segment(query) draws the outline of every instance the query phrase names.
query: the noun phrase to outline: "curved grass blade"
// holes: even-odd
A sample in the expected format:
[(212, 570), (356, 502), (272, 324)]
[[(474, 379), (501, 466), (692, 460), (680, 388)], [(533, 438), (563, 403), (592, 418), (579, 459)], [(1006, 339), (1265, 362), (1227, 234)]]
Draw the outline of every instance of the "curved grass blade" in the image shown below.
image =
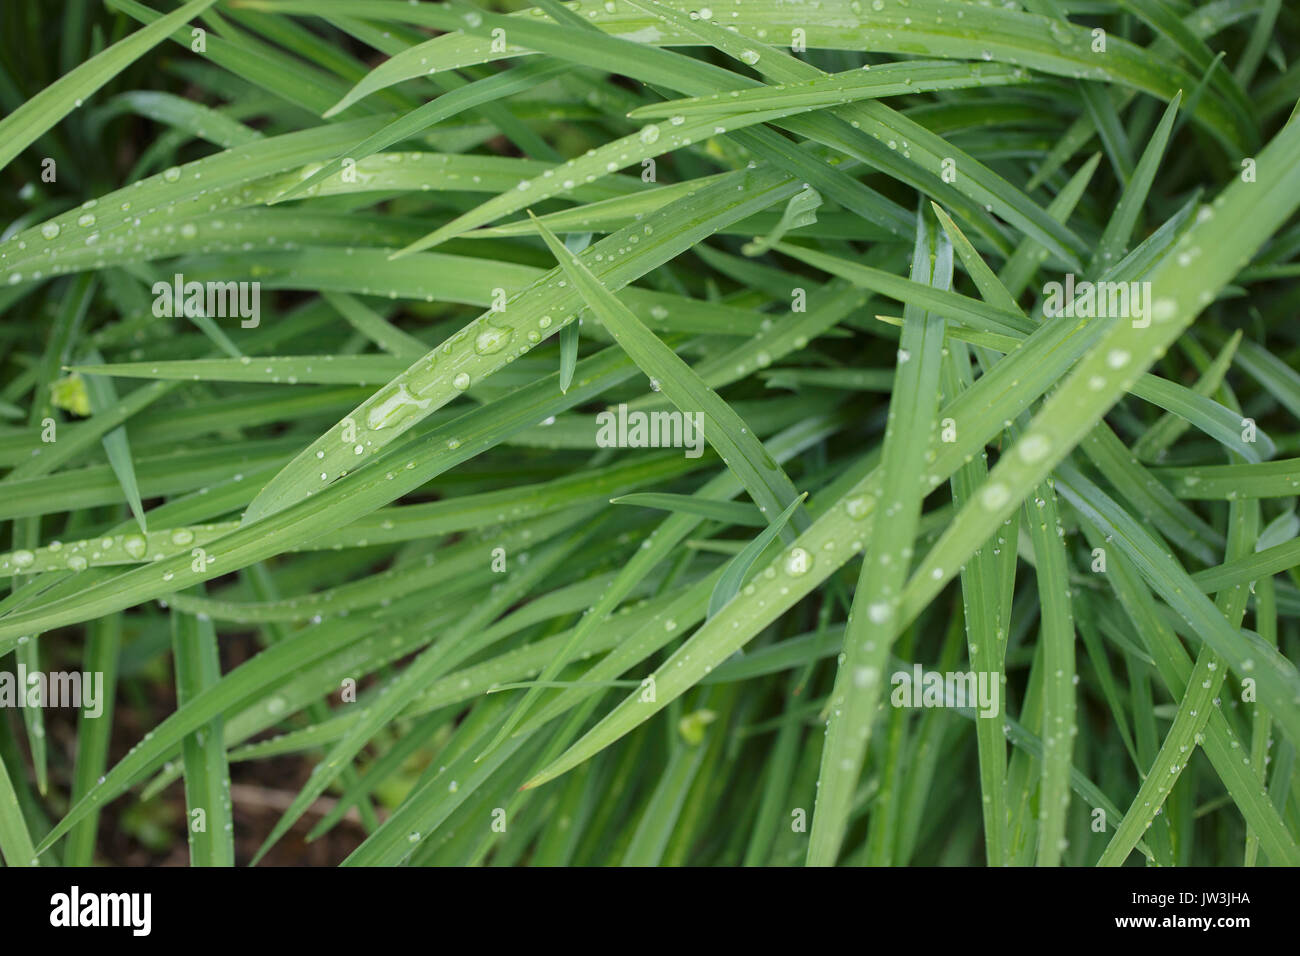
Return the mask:
[(727, 564), (710, 597), (708, 614), (711, 618), (738, 594), (742, 583), (757, 559), (787, 524), (796, 509), (806, 497), (806, 493), (797, 497), (776, 520), (770, 524)]

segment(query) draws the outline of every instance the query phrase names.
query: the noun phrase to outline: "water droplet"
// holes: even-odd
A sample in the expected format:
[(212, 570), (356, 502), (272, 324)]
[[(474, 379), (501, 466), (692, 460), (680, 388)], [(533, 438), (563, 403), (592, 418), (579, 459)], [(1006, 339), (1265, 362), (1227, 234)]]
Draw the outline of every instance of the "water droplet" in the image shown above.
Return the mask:
[(813, 558), (805, 549), (797, 547), (791, 550), (785, 561), (785, 571), (792, 576), (801, 576), (807, 572), (813, 563)]
[(1038, 462), (1045, 458), (1050, 451), (1051, 443), (1047, 437), (1039, 434), (1026, 434), (1017, 445), (1018, 454), (1023, 461), (1030, 464)]
[(390, 425), (399, 417), (407, 413), (408, 409), (412, 407), (424, 410), (432, 400), (418, 400), (412, 396), (405, 386), (399, 384), (394, 391), (367, 412), (367, 425), (372, 429), (378, 430)]
[(513, 329), (499, 327), (486, 323), (476, 337), (474, 347), (477, 353), (482, 355), (491, 354), (499, 351), (506, 346), (513, 334)]
[(990, 510), (996, 510), (1004, 506), (1010, 499), (1010, 489), (999, 481), (988, 486), (981, 492), (980, 499), (984, 507)]
[(854, 670), (854, 682), (857, 687), (862, 688), (868, 687), (876, 683), (879, 678), (879, 672), (877, 668), (861, 667)]
[(60, 234), (61, 228), (57, 223), (47, 222), (41, 228), (41, 233), (44, 238), (48, 240), (55, 239)]

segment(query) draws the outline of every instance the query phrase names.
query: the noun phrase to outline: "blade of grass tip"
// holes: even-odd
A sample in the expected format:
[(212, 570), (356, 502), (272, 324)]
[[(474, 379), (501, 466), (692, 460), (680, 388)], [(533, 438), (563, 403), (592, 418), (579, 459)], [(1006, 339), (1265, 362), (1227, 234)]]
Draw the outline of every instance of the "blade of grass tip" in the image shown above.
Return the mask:
[(1120, 260), (1124, 254), (1140, 215), (1147, 202), (1148, 194), (1166, 147), (1182, 98), (1180, 90), (1168, 105), (1133, 172), (1115, 209), (1110, 216), (1100, 241), (1096, 247), (1088, 270), (1091, 275), (1105, 270)]
[(1117, 179), (1127, 188), (1132, 176), (1134, 163), (1131, 145), (1119, 117), (1118, 112), (1107, 88), (1098, 83), (1084, 81), (1078, 84), (1077, 88), (1083, 99), (1088, 112), (1093, 119), (1106, 154), (1110, 160)]
[(742, 582), (761, 554), (784, 528), (798, 506), (808, 496), (804, 493), (798, 496), (775, 521), (770, 524), (738, 553), (728, 564), (710, 596), (708, 617), (712, 617), (739, 593)]
[(356, 297), (345, 293), (326, 291), (321, 291), (321, 297), (340, 313), (353, 327), (385, 351), (409, 363), (414, 361), (427, 352), (427, 347), (421, 340), (394, 326)]
[[(923, 500), (929, 489), (916, 479), (926, 470), (925, 456), (935, 435), (945, 323), (943, 317), (908, 304), (897, 359), (896, 381), (890, 402), (883, 447), (876, 523), (865, 553), (846, 628), (843, 659), (837, 668), (807, 855), (807, 865), (832, 866), (838, 857), (852, 809), (855, 790), (871, 737), (889, 652), (899, 632), (896, 613), (898, 598), (910, 564)], [(952, 248), (945, 235), (928, 227), (925, 215), (919, 215), (911, 271), (912, 281), (946, 290), (952, 278)]]
[(80, 105), (87, 98), (145, 53), (163, 40), (174, 30), (210, 7), (217, 0), (192, 0), (180, 8), (118, 42), (85, 62), (25, 102), (0, 122), (0, 170), (6, 166), (34, 141)]
[[(559, 381), (561, 392), (566, 394), (571, 384), (578, 357), (581, 319), (562, 327), (559, 336), (560, 362), (560, 377)], [(565, 248), (575, 256), (581, 253), (590, 243), (592, 234), (588, 232), (568, 235), (564, 241)]]
[[(120, 425), (104, 435), (101, 440), (113, 471), (122, 489), (133, 516), (142, 533), (148, 534), (147, 523), (136, 474), (131, 450), (125, 425)], [(88, 375), (83, 379), (93, 414), (101, 413), (116, 405), (118, 398), (110, 377), (102, 375)], [(103, 360), (98, 352), (90, 352), (88, 364), (101, 364)]]
[(1032, 331), (1032, 325), (1021, 312), (1005, 313), (991, 307), (981, 301), (946, 290), (940, 290), (892, 274), (884, 270), (861, 265), (805, 247), (782, 243), (776, 244), (779, 251), (794, 258), (847, 280), (858, 286), (901, 301), (911, 307), (941, 311), (952, 321), (977, 330), (1002, 334), (1027, 334)]
[(817, 210), (822, 204), (822, 197), (818, 192), (810, 187), (791, 197), (776, 226), (767, 236), (758, 238), (744, 245), (741, 252), (750, 257), (761, 255), (782, 239), (789, 230), (817, 223)]
[[(224, 719), (218, 716), (186, 737), (182, 745), (186, 801), (186, 826), (192, 867), (234, 866), (233, 823), (229, 772), (224, 741)], [(176, 675), (177, 704), (180, 709), (205, 689), (216, 684), (220, 678), (215, 627), (210, 619), (192, 616), (172, 610), (172, 646)]]
[[(1026, 237), (1018, 246), (999, 272), (999, 277), (1012, 296), (1019, 297), (1023, 292), (1039, 267), (1047, 257), (1047, 248), (1030, 237)], [(1067, 220), (1089, 184), (1102, 158), (1102, 153), (1093, 153), (1079, 168), (1048, 204), (1047, 212), (1050, 217), (1059, 221)]]
[(1202, 98), (1207, 93), (1212, 79), (1226, 55), (1226, 51), (1220, 51), (1204, 71), (1185, 103), (1186, 108), (1174, 126), (1173, 135), (1177, 135), (1190, 119), (1197, 109)]
[(1008, 313), (1015, 314), (1021, 311), (1019, 304), (983, 259), (963, 232), (937, 203), (931, 202), (931, 207), (948, 236), (964, 267), (979, 291), (982, 298), (989, 304)]
[(1246, 127), (1242, 131), (1247, 138), (1242, 144), (1248, 152), (1259, 145), (1258, 120), (1252, 104), (1233, 75), (1217, 67), (1217, 59), (1195, 30), (1182, 19), (1172, 5), (1161, 0), (1121, 0), (1121, 8), (1135, 15), (1178, 49), (1181, 54), (1210, 80), (1215, 90), (1236, 115), (1239, 126)]
[[(1159, 460), (1164, 454), (1191, 425), (1187, 420), (1171, 412), (1166, 412), (1155, 423), (1145, 430), (1132, 447), (1132, 455), (1142, 461), (1151, 462)], [(1219, 388), (1232, 364), (1243, 334), (1239, 328), (1233, 334), (1198, 379), (1192, 389), (1195, 394), (1208, 398)]]
[[(762, 513), (769, 517), (783, 512), (798, 496), (791, 481), (736, 412), (698, 377), (688, 364), (660, 340), (566, 248), (555, 235), (534, 217), (533, 221), (562, 268), (607, 331), (673, 403), (694, 427), (694, 440), (709, 442), (740, 480)], [(797, 508), (792, 523), (799, 532), (806, 531), (812, 521)], [(795, 534), (784, 528), (782, 537), (793, 542)], [(687, 441), (687, 425), (683, 424), (683, 438)]]
[(187, 308), (182, 310), (183, 316), (193, 324), (218, 348), (227, 355), (235, 359), (240, 359), (244, 355), (231, 339), (216, 323), (213, 319), (200, 309), (191, 310)]

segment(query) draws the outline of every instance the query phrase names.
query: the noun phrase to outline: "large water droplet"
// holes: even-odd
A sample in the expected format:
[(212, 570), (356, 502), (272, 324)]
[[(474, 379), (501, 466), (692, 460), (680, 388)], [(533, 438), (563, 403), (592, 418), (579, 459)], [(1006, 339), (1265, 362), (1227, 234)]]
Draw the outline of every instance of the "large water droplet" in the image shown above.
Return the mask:
[(809, 570), (813, 563), (813, 557), (805, 549), (797, 547), (790, 551), (785, 561), (784, 567), (787, 573), (793, 576), (801, 576)]
[(418, 400), (412, 396), (404, 385), (399, 384), (391, 393), (367, 412), (367, 425), (372, 429), (378, 430), (390, 425), (398, 418), (406, 414), (413, 407), (419, 409), (427, 408), (432, 400)]
[(475, 339), (474, 348), (477, 353), (482, 355), (491, 354), (499, 351), (506, 346), (513, 334), (513, 329), (494, 326), (486, 322), (484, 326)]
[(982, 505), (989, 510), (996, 510), (1004, 506), (1010, 500), (1010, 489), (1000, 481), (990, 485), (983, 490), (980, 497)]
[(883, 623), (889, 620), (894, 612), (889, 602), (879, 601), (869, 605), (868, 610), (868, 615), (870, 620), (876, 623)]
[(1044, 459), (1050, 451), (1051, 443), (1047, 437), (1039, 434), (1030, 434), (1023, 436), (1017, 447), (1020, 458), (1028, 464), (1034, 464)]
[(867, 516), (871, 510), (871, 501), (867, 496), (861, 495), (850, 499), (846, 504), (846, 511), (850, 517), (857, 519), (861, 519)]

